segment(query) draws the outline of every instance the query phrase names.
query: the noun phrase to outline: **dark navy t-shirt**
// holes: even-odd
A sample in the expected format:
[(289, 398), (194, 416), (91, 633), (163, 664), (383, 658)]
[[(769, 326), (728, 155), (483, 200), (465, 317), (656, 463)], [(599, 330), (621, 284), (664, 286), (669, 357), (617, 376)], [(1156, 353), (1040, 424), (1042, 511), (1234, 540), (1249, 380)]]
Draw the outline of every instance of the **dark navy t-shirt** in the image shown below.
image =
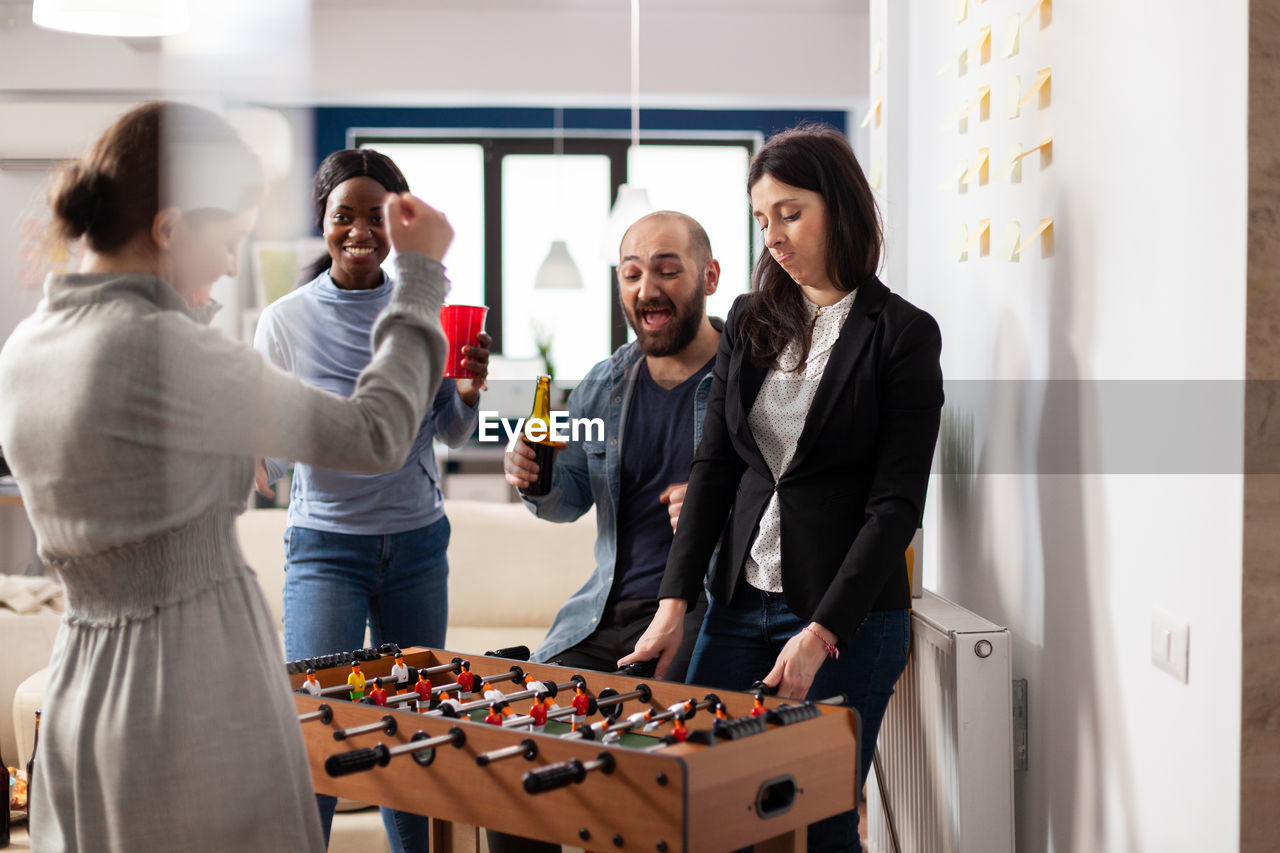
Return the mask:
[(713, 358), (677, 387), (668, 390), (658, 385), (649, 373), (646, 362), (642, 361), (627, 412), (622, 450), (615, 578), (611, 593), (611, 599), (651, 599), (657, 596), (673, 536), (667, 505), (659, 502), (659, 497), (669, 485), (688, 481), (694, 449), (694, 402), (698, 384), (715, 363)]

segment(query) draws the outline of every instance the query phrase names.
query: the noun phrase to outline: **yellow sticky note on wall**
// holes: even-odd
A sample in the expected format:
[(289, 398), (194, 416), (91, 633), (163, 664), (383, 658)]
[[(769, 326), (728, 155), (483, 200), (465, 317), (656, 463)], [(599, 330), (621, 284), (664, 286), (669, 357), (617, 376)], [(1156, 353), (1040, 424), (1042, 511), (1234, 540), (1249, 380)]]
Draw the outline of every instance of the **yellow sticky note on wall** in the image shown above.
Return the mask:
[(992, 29), (990, 25), (985, 25), (979, 29), (979, 37), (972, 50), (972, 54), (979, 64), (983, 64), (990, 60), (991, 34)]
[(1052, 254), (1053, 226), (1053, 217), (1041, 218), (1037, 229), (1019, 245), (1016, 251), (1020, 255), (1040, 236), (1043, 241), (1043, 254), (1047, 255)]
[(990, 218), (980, 219), (978, 225), (973, 234), (968, 240), (964, 246), (963, 253), (966, 254), (976, 246), (980, 245), (979, 254), (987, 254), (989, 246)]
[(1005, 118), (1011, 119), (1019, 118), (1020, 112), (1021, 80), (1020, 75), (1015, 75), (1007, 82), (1002, 111)]
[(881, 102), (881, 98), (876, 97), (873, 101), (867, 113), (860, 124), (860, 128), (865, 128), (874, 118), (876, 127), (880, 125)]
[(967, 225), (961, 223), (954, 237), (950, 248), (949, 257), (957, 261), (961, 261), (965, 260), (966, 254), (966, 246), (968, 242), (968, 230)]
[(1049, 154), (1052, 146), (1053, 136), (1048, 136), (1035, 145), (1025, 151), (1018, 154), (1017, 159), (1019, 160), (1037, 151), (1041, 151)]
[(1013, 220), (1007, 224), (1000, 240), (997, 250), (997, 257), (1002, 260), (1009, 261), (1016, 261), (1020, 237), (1020, 221)]
[(868, 179), (870, 186), (874, 189), (881, 189), (883, 182), (883, 172), (884, 162), (883, 155), (876, 155), (873, 160)]
[(983, 147), (979, 149), (977, 156), (968, 170), (963, 179), (963, 183), (968, 184), (972, 183), (976, 180), (981, 184), (986, 183), (989, 159), (989, 148)]
[(1005, 57), (1011, 57), (1017, 54), (1019, 49), (1020, 33), (1020, 16), (1016, 13), (1008, 17), (1003, 46), (1003, 52)]
[(968, 159), (960, 161), (955, 168), (939, 185), (939, 189), (946, 190), (956, 190), (961, 179), (967, 172), (970, 165)]
[(872, 45), (871, 54), (871, 72), (878, 72), (882, 70), (883, 56), (883, 42), (878, 38)]
[(1014, 143), (1008, 150), (1000, 162), (996, 175), (996, 179), (1003, 180), (1007, 178), (1011, 180), (1015, 179), (1015, 172), (1020, 172), (1020, 162), (1022, 150), (1022, 143)]
[(1035, 0), (1025, 20), (1029, 25), (1038, 12), (1041, 17), (1041, 28), (1050, 22), (1052, 13), (1052, 0)]
[(963, 22), (967, 16), (967, 0), (955, 0), (954, 7), (954, 20), (958, 23)]
[(1051, 67), (1041, 68), (1037, 73), (1037, 76), (1026, 95), (1022, 97), (1018, 104), (1020, 108), (1027, 105), (1035, 95), (1043, 89), (1047, 94), (1051, 76)]

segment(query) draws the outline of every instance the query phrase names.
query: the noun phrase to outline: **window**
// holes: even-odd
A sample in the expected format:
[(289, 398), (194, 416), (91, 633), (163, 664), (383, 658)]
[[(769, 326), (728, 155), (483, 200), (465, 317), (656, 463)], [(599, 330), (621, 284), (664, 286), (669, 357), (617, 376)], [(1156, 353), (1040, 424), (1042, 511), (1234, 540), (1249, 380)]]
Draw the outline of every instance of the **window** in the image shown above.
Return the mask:
[[(382, 151), (397, 162), (415, 192), (447, 213), (457, 235), (445, 259), (453, 285), (449, 301), (490, 306), (486, 328), (494, 339), (494, 352), (514, 359), (537, 355), (535, 336), (539, 329), (551, 335), (551, 357), (558, 379), (574, 381), (631, 336), (618, 302), (612, 268), (599, 258), (601, 231), (618, 187), (626, 181), (646, 188), (655, 207), (689, 213), (706, 228), (721, 269), (721, 285), (708, 301), (707, 312), (724, 317), (734, 298), (748, 289), (754, 231), (744, 186), (748, 162), (756, 140), (749, 134), (729, 139), (663, 139), (645, 143), (632, 152), (625, 137), (589, 138), (575, 135), (563, 139), (559, 157), (550, 138), (412, 136), (403, 131), (384, 137), (372, 131), (355, 135), (353, 143)], [(533, 290), (533, 280), (554, 239), (565, 240), (584, 280), (583, 291)]]

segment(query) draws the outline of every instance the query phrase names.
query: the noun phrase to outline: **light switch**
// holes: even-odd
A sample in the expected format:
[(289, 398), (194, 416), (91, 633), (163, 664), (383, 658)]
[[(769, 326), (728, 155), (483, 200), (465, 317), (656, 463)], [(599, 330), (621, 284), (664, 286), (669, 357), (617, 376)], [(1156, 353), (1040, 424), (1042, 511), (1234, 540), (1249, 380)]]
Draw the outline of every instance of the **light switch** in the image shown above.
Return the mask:
[(1151, 657), (1153, 665), (1167, 672), (1182, 683), (1188, 683), (1189, 639), (1189, 624), (1167, 613), (1153, 610), (1151, 629)]

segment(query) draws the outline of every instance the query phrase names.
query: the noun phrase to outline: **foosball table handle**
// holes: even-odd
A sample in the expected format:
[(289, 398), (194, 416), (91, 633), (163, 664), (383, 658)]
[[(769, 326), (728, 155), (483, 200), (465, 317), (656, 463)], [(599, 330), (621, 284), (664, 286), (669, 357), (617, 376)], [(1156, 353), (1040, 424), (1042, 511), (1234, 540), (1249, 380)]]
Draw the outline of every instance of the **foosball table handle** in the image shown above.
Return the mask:
[(582, 782), (589, 771), (598, 769), (607, 774), (612, 772), (617, 763), (610, 753), (600, 753), (597, 760), (585, 763), (576, 758), (526, 772), (522, 780), (525, 791), (530, 794), (542, 793)]
[(329, 776), (336, 777), (353, 774), (371, 769), (376, 766), (386, 766), (390, 760), (390, 753), (388, 748), (380, 743), (373, 747), (360, 749), (331, 755), (325, 760), (325, 770)]

